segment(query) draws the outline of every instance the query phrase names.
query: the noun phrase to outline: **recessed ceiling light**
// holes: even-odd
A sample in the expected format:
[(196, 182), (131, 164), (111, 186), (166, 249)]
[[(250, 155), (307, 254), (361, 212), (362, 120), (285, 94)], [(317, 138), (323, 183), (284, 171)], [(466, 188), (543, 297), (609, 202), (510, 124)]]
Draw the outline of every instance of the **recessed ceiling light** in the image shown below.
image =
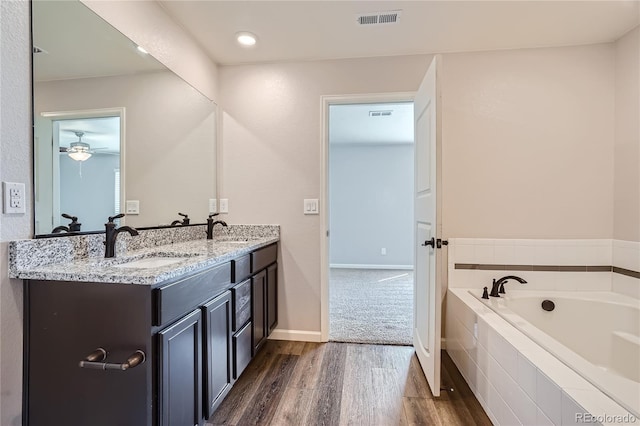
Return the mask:
[(148, 54), (148, 51), (147, 51), (142, 47), (138, 45), (136, 47), (138, 51), (144, 54)]
[(239, 44), (243, 46), (249, 47), (255, 45), (257, 40), (256, 36), (253, 34), (249, 32), (244, 31), (236, 34), (236, 38)]

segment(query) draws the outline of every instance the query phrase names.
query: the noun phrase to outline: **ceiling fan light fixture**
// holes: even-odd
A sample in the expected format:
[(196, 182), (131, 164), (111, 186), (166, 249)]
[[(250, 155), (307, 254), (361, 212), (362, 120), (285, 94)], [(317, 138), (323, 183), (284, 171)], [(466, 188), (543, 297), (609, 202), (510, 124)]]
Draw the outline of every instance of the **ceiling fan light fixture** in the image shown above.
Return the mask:
[(243, 32), (238, 32), (236, 35), (236, 39), (239, 44), (246, 47), (250, 47), (255, 45), (257, 41), (257, 37), (252, 33), (245, 31), (241, 31)]
[(69, 152), (68, 150), (68, 156), (72, 159), (76, 161), (82, 162), (85, 161), (91, 157), (93, 155), (90, 153), (85, 151)]
[(86, 143), (81, 141), (81, 139), (85, 132), (76, 132), (76, 136), (78, 136), (79, 140), (70, 144), (70, 146), (67, 150), (67, 155), (73, 160), (81, 162), (85, 161), (93, 155), (90, 151), (90, 145)]

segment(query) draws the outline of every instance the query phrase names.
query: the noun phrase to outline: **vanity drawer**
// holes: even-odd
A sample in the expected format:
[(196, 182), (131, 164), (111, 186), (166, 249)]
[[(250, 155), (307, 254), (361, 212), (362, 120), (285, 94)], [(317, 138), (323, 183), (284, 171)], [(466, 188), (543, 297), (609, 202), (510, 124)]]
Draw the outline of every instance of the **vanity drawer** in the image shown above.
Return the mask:
[(237, 333), (233, 337), (233, 360), (234, 358), (233, 375), (234, 379), (237, 379), (247, 366), (252, 358), (252, 349), (251, 322), (249, 322)]
[(232, 326), (232, 331), (236, 331), (248, 321), (251, 317), (251, 280), (249, 279), (232, 288), (233, 317)]
[(182, 316), (201, 305), (229, 288), (230, 282), (230, 263), (226, 263), (161, 287), (154, 290), (154, 313), (153, 324), (157, 326), (165, 324)]
[(249, 277), (251, 273), (251, 257), (249, 253), (245, 255), (231, 261), (231, 282), (236, 283), (240, 282)]
[(251, 253), (251, 272), (253, 273), (261, 270), (265, 268), (272, 263), (276, 262), (277, 258), (277, 244), (273, 244), (268, 246), (255, 251), (256, 252)]

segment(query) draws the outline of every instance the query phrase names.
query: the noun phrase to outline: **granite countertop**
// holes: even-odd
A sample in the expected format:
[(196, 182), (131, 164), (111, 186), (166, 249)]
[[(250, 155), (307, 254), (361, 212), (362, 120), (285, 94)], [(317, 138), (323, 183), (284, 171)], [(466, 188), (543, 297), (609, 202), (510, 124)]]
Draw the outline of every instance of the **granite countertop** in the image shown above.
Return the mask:
[[(113, 258), (90, 257), (76, 260), (18, 269), (12, 273), (14, 278), (39, 280), (116, 283), (147, 285), (154, 285), (208, 267), (223, 263), (242, 255), (279, 241), (279, 236), (258, 236), (246, 239), (230, 240), (222, 238), (210, 240), (200, 239), (169, 244), (129, 251), (124, 255)], [(127, 267), (127, 263), (145, 259), (155, 259), (178, 258), (177, 262), (162, 266), (139, 268), (141, 267)]]

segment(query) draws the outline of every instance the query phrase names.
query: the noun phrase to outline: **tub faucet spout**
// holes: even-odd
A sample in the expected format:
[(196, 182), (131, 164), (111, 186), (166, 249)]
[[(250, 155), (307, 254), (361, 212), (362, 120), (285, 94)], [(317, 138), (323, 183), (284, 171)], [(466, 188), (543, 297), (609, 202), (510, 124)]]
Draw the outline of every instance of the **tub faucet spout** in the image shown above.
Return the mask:
[(493, 283), (491, 292), (489, 296), (496, 297), (500, 297), (500, 293), (505, 294), (504, 285), (508, 280), (512, 279), (517, 281), (524, 285), (527, 281), (517, 276), (513, 275), (509, 275), (501, 278), (497, 280), (493, 278)]

